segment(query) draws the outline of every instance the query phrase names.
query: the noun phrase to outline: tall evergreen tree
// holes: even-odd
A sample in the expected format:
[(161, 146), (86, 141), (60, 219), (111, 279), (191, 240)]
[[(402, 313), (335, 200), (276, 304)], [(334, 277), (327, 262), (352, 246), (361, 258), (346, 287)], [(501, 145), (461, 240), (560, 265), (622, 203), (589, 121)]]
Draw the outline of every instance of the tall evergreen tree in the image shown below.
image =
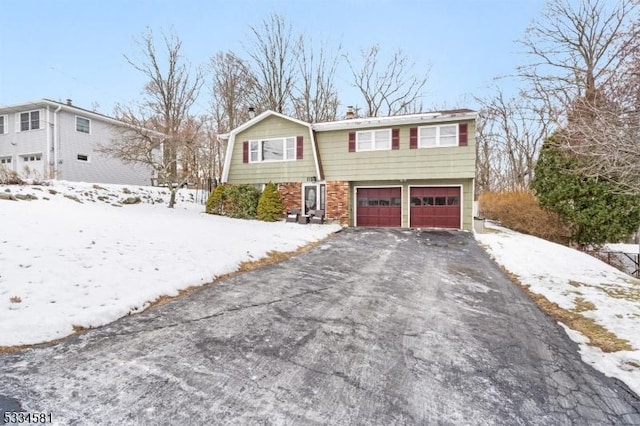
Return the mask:
[(557, 132), (545, 140), (535, 170), (535, 175), (530, 187), (536, 192), (541, 205), (560, 214), (571, 227), (573, 241), (579, 244), (600, 244), (619, 241), (635, 231), (640, 223), (640, 197), (616, 193), (616, 185), (601, 178), (586, 177), (580, 173), (581, 165), (577, 157), (569, 151), (563, 149), (563, 138), (567, 136), (562, 132)]

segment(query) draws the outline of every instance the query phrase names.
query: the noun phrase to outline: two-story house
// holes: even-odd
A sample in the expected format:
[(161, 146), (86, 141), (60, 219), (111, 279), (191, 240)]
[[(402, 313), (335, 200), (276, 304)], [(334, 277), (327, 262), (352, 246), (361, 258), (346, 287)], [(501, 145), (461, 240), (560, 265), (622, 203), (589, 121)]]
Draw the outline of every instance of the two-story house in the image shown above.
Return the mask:
[(0, 108), (0, 165), (16, 172), (23, 177), (104, 183), (147, 185), (151, 185), (152, 169), (143, 166), (127, 164), (100, 152), (99, 147), (108, 145), (113, 140), (123, 137), (121, 130), (126, 124), (113, 118), (74, 106), (69, 99), (66, 104), (42, 98), (41, 100)]
[(222, 137), (228, 141), (222, 181), (234, 184), (245, 183), (262, 185), (270, 181), (277, 183), (287, 209), (323, 209), (327, 218), (351, 226), (472, 229), (472, 209), (476, 159), (475, 144), (476, 111), (461, 109), (399, 116), (349, 119), (311, 124), (271, 111), (260, 114)]

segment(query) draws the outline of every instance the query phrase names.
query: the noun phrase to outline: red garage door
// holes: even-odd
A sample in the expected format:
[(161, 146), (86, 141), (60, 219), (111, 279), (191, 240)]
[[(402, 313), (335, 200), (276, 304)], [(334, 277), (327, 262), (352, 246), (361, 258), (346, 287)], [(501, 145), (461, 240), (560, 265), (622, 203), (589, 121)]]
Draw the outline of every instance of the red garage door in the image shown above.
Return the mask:
[(427, 227), (450, 228), (459, 229), (461, 226), (461, 192), (460, 187), (414, 187), (410, 189), (410, 227)]
[(356, 226), (387, 227), (401, 227), (401, 196), (401, 188), (356, 188), (357, 205), (356, 210)]

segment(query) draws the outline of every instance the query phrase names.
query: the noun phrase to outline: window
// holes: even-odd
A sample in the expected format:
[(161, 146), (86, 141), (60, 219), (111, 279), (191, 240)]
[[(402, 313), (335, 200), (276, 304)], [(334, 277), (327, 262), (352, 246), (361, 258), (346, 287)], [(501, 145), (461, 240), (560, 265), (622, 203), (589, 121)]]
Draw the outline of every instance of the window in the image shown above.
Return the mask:
[(82, 117), (76, 116), (76, 131), (89, 134), (90, 132), (90, 120), (86, 118)]
[(26, 131), (40, 129), (40, 111), (32, 111), (30, 112), (20, 113), (20, 131)]
[(22, 156), (24, 162), (28, 162), (41, 161), (41, 154), (29, 154), (31, 155), (26, 155)]
[(5, 115), (0, 115), (0, 134), (4, 134), (7, 133), (7, 116)]
[(391, 129), (380, 130), (362, 131), (356, 132), (356, 145), (357, 151), (384, 150), (391, 150)]
[(296, 137), (289, 137), (287, 138), (280, 138), (261, 140), (253, 140), (249, 142), (249, 162), (276, 161), (287, 161), (296, 159)]
[(12, 157), (0, 157), (0, 164), (11, 164), (12, 160)]
[(437, 147), (454, 146), (458, 146), (458, 125), (456, 124), (450, 125), (429, 126), (419, 127), (418, 142), (418, 147), (421, 148)]
[(89, 156), (87, 155), (81, 154), (77, 154), (77, 160), (79, 161), (88, 162), (89, 160)]

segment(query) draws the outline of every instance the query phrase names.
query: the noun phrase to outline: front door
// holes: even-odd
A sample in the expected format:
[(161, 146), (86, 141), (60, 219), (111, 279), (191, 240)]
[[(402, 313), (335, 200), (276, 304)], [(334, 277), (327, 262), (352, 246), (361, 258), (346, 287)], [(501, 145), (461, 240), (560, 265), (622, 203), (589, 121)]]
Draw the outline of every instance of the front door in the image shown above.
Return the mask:
[(303, 183), (302, 199), (302, 203), (304, 214), (308, 215), (310, 210), (317, 210), (315, 209), (325, 210), (325, 184), (321, 183)]

